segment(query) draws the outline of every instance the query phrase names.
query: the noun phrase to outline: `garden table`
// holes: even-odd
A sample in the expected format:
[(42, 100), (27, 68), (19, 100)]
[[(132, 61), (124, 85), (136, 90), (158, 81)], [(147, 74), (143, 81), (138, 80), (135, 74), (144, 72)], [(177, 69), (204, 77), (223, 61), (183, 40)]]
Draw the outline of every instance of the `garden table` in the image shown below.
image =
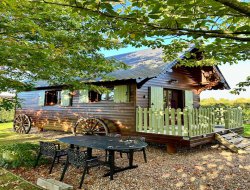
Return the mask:
[[(139, 139), (131, 140), (125, 138), (119, 137), (102, 136), (94, 135), (87, 135), (83, 136), (73, 136), (65, 137), (58, 139), (60, 141), (64, 143), (70, 144), (70, 147), (73, 148), (76, 146), (83, 147), (87, 147), (87, 152), (88, 158), (92, 158), (92, 149), (107, 150), (109, 153), (109, 157), (108, 162), (110, 167), (110, 171), (106, 174), (103, 176), (110, 176), (110, 179), (113, 180), (113, 174), (122, 171), (129, 169), (132, 169), (138, 167), (137, 165), (133, 165), (133, 156), (134, 150), (139, 149), (145, 148), (147, 145), (147, 143)], [(115, 167), (115, 160), (114, 155), (115, 151), (120, 151), (123, 150), (128, 150), (129, 154), (129, 164), (127, 167), (121, 168)]]

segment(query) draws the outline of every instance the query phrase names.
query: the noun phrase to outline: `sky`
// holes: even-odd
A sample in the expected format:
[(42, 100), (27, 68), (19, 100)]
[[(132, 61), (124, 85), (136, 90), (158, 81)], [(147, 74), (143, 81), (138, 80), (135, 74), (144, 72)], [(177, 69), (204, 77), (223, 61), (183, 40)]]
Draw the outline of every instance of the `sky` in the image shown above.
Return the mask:
[[(250, 60), (246, 60), (248, 61), (240, 61), (236, 64), (232, 65), (226, 64), (219, 66), (220, 69), (231, 89), (232, 89), (237, 86), (235, 85), (238, 83), (246, 80), (247, 76), (250, 76)], [(247, 92), (243, 92), (239, 94), (241, 95), (235, 95), (230, 93), (230, 90), (209, 90), (203, 91), (200, 95), (201, 99), (210, 98), (212, 97), (216, 99), (224, 98), (234, 100), (232, 99), (243, 98), (250, 98), (250, 87), (248, 87), (246, 91)], [(122, 48), (118, 50), (116, 50), (102, 51), (102, 52), (106, 57), (126, 53), (145, 49), (148, 49), (144, 47), (140, 48), (136, 48), (129, 46), (126, 48)]]

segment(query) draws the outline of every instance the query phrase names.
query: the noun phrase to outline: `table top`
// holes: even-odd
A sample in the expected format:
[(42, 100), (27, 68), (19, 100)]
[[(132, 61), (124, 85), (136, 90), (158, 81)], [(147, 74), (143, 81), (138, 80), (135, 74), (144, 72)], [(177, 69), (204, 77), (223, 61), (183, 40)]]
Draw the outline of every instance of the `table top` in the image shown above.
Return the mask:
[(132, 139), (134, 140), (127, 139), (120, 137), (99, 136), (97, 135), (85, 135), (83, 136), (71, 136), (60, 138), (58, 140), (64, 143), (71, 144), (73, 145), (87, 147), (96, 149), (113, 150), (131, 150), (145, 148), (147, 145), (147, 143), (139, 139)]

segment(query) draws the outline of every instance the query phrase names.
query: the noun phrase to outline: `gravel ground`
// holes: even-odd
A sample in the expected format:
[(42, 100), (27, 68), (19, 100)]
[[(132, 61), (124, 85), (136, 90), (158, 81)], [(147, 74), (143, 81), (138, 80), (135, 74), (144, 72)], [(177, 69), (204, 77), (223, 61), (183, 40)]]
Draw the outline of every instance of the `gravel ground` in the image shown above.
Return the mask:
[[(147, 151), (148, 163), (144, 163), (142, 152), (135, 153), (134, 163), (138, 164), (138, 168), (121, 172), (114, 175), (114, 180), (110, 181), (108, 177), (102, 177), (109, 169), (104, 167), (90, 169), (90, 174), (86, 176), (84, 183), (83, 189), (96, 190), (108, 189), (113, 190), (129, 190), (131, 189), (142, 190), (192, 189), (196, 190), (225, 189), (230, 190), (235, 189), (250, 190), (250, 154), (239, 154), (233, 153), (223, 147), (216, 145), (207, 145), (200, 148), (194, 148), (190, 150), (181, 149), (177, 154), (171, 155), (167, 154), (164, 148), (153, 146), (148, 146)], [(27, 180), (36, 183), (37, 177), (51, 178), (59, 180), (63, 166), (60, 164), (56, 164), (52, 174), (48, 176), (49, 165), (42, 165), (34, 169), (21, 168), (11, 171), (23, 177)], [(69, 167), (64, 179), (64, 183), (72, 184), (76, 190), (79, 184), (82, 170)], [(125, 155), (121, 158), (117, 153), (116, 158), (116, 164), (119, 166), (126, 166), (128, 161)], [(63, 136), (62, 134), (45, 132), (43, 136), (47, 138), (57, 138), (57, 135)], [(104, 154), (104, 151), (94, 151), (94, 154)]]

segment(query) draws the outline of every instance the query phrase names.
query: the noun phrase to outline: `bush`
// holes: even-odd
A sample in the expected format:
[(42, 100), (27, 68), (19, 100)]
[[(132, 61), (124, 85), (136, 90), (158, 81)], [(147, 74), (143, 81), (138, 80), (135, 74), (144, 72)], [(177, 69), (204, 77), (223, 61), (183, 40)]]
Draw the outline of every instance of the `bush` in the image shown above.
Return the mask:
[[(37, 153), (39, 149), (39, 145), (35, 144), (27, 143), (18, 143), (16, 144), (12, 144), (4, 145), (0, 146), (0, 165), (1, 167), (10, 168), (16, 168), (21, 166), (28, 167), (33, 167), (37, 156)], [(40, 160), (44, 163), (48, 162), (46, 160), (42, 159)]]
[(0, 110), (0, 123), (8, 122), (13, 121), (14, 117), (14, 110), (8, 110), (10, 111), (5, 110), (1, 109), (3, 110)]

